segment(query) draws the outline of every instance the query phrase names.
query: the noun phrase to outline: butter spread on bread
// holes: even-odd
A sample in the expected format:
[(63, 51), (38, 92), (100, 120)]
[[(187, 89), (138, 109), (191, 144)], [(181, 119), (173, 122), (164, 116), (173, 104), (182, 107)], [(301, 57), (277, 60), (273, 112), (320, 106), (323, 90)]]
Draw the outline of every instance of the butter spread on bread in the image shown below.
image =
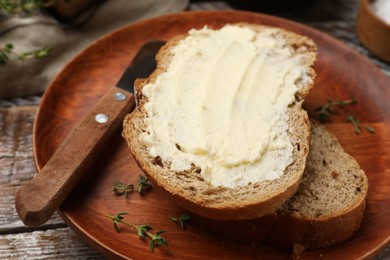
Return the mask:
[(234, 24), (215, 30), (205, 27), (171, 39), (156, 53), (157, 68), (148, 78), (135, 80), (138, 107), (124, 119), (122, 134), (128, 144), (133, 157), (155, 187), (164, 192), (179, 205), (196, 214), (213, 219), (236, 220), (255, 218), (272, 213), (294, 194), (302, 177), (309, 149), (310, 127), (307, 112), (302, 109), (303, 100), (313, 85), (315, 74), (313, 67), (316, 56), (316, 47), (313, 41), (306, 37), (283, 29), (255, 24)]
[(188, 37), (181, 40), (177, 45), (170, 49), (172, 59), (166, 71), (158, 75), (155, 82), (145, 85), (141, 92), (148, 100), (144, 107), (148, 115), (145, 119), (146, 131), (141, 137), (143, 142), (152, 156), (160, 156), (162, 160), (171, 162), (170, 169), (177, 171), (189, 170), (193, 164), (201, 169), (200, 174), (210, 185), (229, 187), (243, 186), (259, 181), (276, 179), (283, 175), (285, 168), (293, 162), (293, 146), (287, 131), (289, 127), (287, 109), (289, 105), (295, 101), (295, 95), (299, 89), (296, 81), (301, 80), (308, 84), (312, 84), (312, 79), (309, 75), (308, 68), (300, 65), (305, 54), (297, 55), (287, 46), (287, 40), (273, 37), (279, 30), (272, 28), (267, 28), (260, 31), (236, 25), (228, 25), (219, 30), (213, 30), (206, 27), (200, 30), (191, 30)]

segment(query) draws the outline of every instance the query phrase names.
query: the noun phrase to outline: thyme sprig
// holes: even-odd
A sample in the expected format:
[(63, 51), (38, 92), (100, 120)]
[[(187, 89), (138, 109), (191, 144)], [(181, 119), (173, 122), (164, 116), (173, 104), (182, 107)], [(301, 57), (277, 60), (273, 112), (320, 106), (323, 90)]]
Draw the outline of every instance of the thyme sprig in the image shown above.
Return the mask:
[(126, 185), (120, 181), (116, 181), (112, 190), (115, 194), (119, 196), (124, 194), (126, 198), (128, 197), (128, 193), (134, 191), (134, 185), (132, 184)]
[(2, 46), (0, 44), (0, 63), (1, 65), (5, 65), (12, 57), (14, 57), (22, 61), (35, 58), (38, 59), (49, 56), (52, 52), (52, 48), (48, 47), (44, 47), (40, 49), (37, 50), (20, 53), (14, 51), (14, 45), (10, 43), (6, 43), (6, 44)]
[(41, 58), (46, 57), (50, 55), (52, 51), (52, 48), (46, 46), (42, 48), (37, 50), (26, 52), (25, 52), (20, 55), (19, 56), (20, 59), (23, 60), (35, 58)]
[(191, 216), (187, 215), (188, 214), (184, 214), (179, 217), (171, 217), (171, 220), (179, 224), (180, 228), (183, 230), (185, 227), (185, 222), (186, 222), (191, 219)]
[(30, 13), (36, 10), (38, 10), (46, 8), (54, 5), (57, 1), (58, 0), (0, 0), (0, 10), (4, 10), (6, 12), (11, 14), (26, 13)]
[(334, 101), (328, 98), (328, 102), (324, 105), (319, 107), (313, 111), (318, 112), (318, 119), (320, 122), (324, 122), (330, 119), (331, 116), (338, 113), (339, 108), (343, 107), (347, 105), (357, 103), (357, 99), (353, 97), (351, 99), (345, 100)]
[[(133, 192), (135, 190), (135, 186), (132, 184), (125, 185), (124, 183), (120, 181), (116, 181), (112, 190), (114, 193), (114, 194), (119, 196), (124, 194), (127, 199), (129, 192)], [(137, 186), (137, 190), (142, 196), (142, 192), (151, 188), (152, 186), (149, 181), (145, 176), (141, 175), (139, 175), (139, 178)]]
[[(354, 104), (357, 103), (357, 99), (353, 96), (351, 99), (335, 101), (328, 99), (328, 102), (324, 105), (317, 108), (314, 111), (318, 113), (318, 119), (320, 122), (324, 122), (330, 119), (331, 116), (339, 113), (340, 108), (344, 107), (350, 104)], [(352, 123), (354, 127), (354, 131), (357, 135), (361, 134), (361, 125), (359, 119), (358, 121), (357, 115), (353, 115), (348, 113), (346, 113), (346, 117), (345, 122), (350, 123)], [(373, 134), (375, 133), (375, 129), (374, 128), (367, 125), (363, 126), (369, 133)]]
[(156, 246), (167, 245), (168, 245), (167, 240), (160, 235), (164, 233), (167, 231), (161, 230), (158, 231), (154, 234), (149, 231), (153, 229), (149, 226), (144, 224), (139, 226), (125, 222), (124, 219), (124, 215), (128, 215), (128, 213), (126, 212), (121, 212), (113, 216), (109, 215), (105, 215), (106, 217), (111, 219), (113, 222), (114, 227), (117, 233), (120, 233), (120, 228), (119, 230), (118, 224), (123, 224), (128, 226), (136, 230), (139, 237), (143, 239), (147, 238), (151, 239), (149, 246), (150, 249), (153, 253)]
[(143, 190), (147, 190), (151, 188), (152, 187), (149, 181), (145, 176), (141, 175), (139, 175), (138, 188), (139, 189), (137, 189), (139, 193), (142, 193)]
[[(361, 135), (361, 124), (356, 115), (348, 114), (346, 115), (346, 119), (345, 121), (353, 124), (355, 133), (359, 135), (360, 133)], [(364, 126), (364, 127), (368, 133), (374, 134), (375, 133), (375, 129), (374, 128), (367, 125)]]

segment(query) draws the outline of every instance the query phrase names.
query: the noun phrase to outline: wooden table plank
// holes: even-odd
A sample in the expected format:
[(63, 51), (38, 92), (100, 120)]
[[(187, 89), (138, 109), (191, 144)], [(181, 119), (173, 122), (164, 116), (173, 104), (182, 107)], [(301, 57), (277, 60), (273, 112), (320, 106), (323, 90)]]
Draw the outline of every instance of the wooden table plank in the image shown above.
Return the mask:
[(14, 183), (16, 184), (22, 181), (31, 179), (35, 172), (35, 168), (32, 150), (32, 128), (33, 120), (36, 110), (36, 106), (26, 107), (0, 108), (0, 127), (1, 131), (0, 140), (1, 144), (0, 149), (0, 184)]
[[(36, 112), (37, 106), (15, 106), (7, 108), (0, 108), (0, 200), (0, 234), (20, 232), (24, 231), (33, 230), (25, 226), (20, 220), (15, 210), (14, 199), (17, 190), (22, 185), (32, 178), (36, 172), (32, 149), (32, 128), (34, 117)], [(55, 214), (48, 223), (39, 228), (46, 229), (49, 227), (65, 227), (65, 224), (58, 214)]]
[(0, 110), (0, 210), (0, 259), (25, 259), (27, 255), (29, 259), (51, 259), (55, 258), (66, 259), (103, 259), (97, 252), (92, 249), (77, 237), (75, 233), (69, 229), (56, 212), (49, 221), (40, 227), (27, 227), (20, 221), (14, 207), (15, 194), (19, 187), (24, 184), (34, 176), (36, 172), (32, 149), (32, 128), (37, 106), (30, 100), (17, 99), (12, 101), (1, 102), (3, 106)]
[(104, 259), (101, 255), (86, 245), (69, 227), (64, 228), (52, 229), (44, 231), (37, 231), (29, 233), (24, 233), (4, 235), (0, 235), (0, 258), (3, 259)]
[(21, 182), (17, 184), (0, 184), (0, 234), (8, 234), (13, 233), (28, 232), (34, 230), (40, 230), (45, 229), (62, 227), (66, 227), (66, 225), (56, 212), (49, 221), (42, 226), (37, 228), (26, 227), (20, 220), (16, 212), (15, 207), (15, 195), (18, 188), (25, 182)]

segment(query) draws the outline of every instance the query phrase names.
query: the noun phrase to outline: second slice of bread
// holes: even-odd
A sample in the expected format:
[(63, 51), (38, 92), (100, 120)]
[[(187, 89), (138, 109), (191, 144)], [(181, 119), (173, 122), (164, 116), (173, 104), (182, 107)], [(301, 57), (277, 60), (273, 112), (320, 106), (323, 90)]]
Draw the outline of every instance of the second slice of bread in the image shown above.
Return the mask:
[(291, 247), (299, 245), (305, 248), (315, 248), (333, 245), (347, 239), (359, 228), (363, 217), (368, 189), (368, 181), (366, 175), (354, 158), (345, 152), (334, 135), (318, 123), (312, 121), (312, 134), (309, 154), (305, 171), (302, 181), (295, 195), (278, 210), (278, 221), (270, 233), (270, 242), (283, 247)]
[[(230, 220), (252, 219), (273, 213), (278, 208), (295, 193), (303, 173), (309, 148), (310, 126), (307, 114), (302, 108), (302, 102), (312, 86), (315, 75), (313, 68), (316, 54), (316, 47), (312, 40), (300, 35), (278, 28), (249, 24), (241, 24), (238, 26), (247, 27), (259, 32), (271, 28), (275, 31), (274, 37), (285, 42), (292, 56), (298, 55), (302, 57), (300, 66), (304, 68), (310, 80), (302, 78), (297, 81), (298, 90), (295, 96), (295, 101), (287, 108), (289, 129), (287, 133), (293, 147), (293, 162), (284, 170), (284, 174), (279, 178), (272, 180), (264, 180), (233, 188), (212, 186), (204, 180), (200, 174), (201, 169), (195, 165), (190, 169), (182, 171), (177, 171), (170, 169), (170, 162), (162, 160), (159, 156), (155, 157), (151, 156), (147, 148), (140, 139), (140, 135), (146, 132), (145, 120), (148, 116), (144, 107), (148, 100), (142, 94), (143, 87), (149, 83), (155, 82), (159, 75), (169, 69), (169, 64), (173, 58), (170, 50), (180, 43), (184, 36), (169, 41), (159, 52), (157, 56), (157, 70), (147, 79), (136, 81), (136, 88), (140, 94), (138, 98), (138, 107), (124, 119), (124, 129), (122, 135), (127, 141), (134, 158), (140, 167), (155, 186), (166, 192), (172, 199), (182, 207), (201, 216), (213, 219)], [(275, 164), (279, 164), (276, 157)]]

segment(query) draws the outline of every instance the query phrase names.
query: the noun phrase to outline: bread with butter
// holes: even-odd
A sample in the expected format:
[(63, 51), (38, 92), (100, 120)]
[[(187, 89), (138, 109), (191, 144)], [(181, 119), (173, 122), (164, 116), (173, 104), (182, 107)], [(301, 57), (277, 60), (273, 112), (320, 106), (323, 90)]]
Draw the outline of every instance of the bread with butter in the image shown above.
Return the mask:
[(160, 188), (182, 207), (196, 214), (213, 219), (228, 220), (252, 219), (273, 213), (294, 194), (302, 177), (309, 148), (310, 126), (307, 114), (302, 108), (302, 102), (313, 85), (315, 74), (313, 67), (316, 55), (316, 45), (308, 38), (280, 28), (250, 24), (234, 24), (215, 30), (207, 28), (191, 31), (186, 35), (171, 40), (156, 54), (157, 68), (147, 79), (138, 79), (136, 83), (138, 107), (124, 119), (122, 135), (128, 143), (131, 153), (140, 167), (155, 186)]
[(348, 239), (360, 226), (364, 213), (368, 188), (368, 182), (367, 177), (354, 158), (345, 152), (334, 135), (325, 127), (314, 121), (311, 121), (311, 133), (310, 149), (304, 174), (296, 193), (273, 214), (254, 219), (239, 221), (220, 221), (199, 217), (195, 218), (196, 223), (213, 232), (237, 240), (254, 245), (262, 242), (293, 251), (298, 254), (305, 250), (334, 245)]

